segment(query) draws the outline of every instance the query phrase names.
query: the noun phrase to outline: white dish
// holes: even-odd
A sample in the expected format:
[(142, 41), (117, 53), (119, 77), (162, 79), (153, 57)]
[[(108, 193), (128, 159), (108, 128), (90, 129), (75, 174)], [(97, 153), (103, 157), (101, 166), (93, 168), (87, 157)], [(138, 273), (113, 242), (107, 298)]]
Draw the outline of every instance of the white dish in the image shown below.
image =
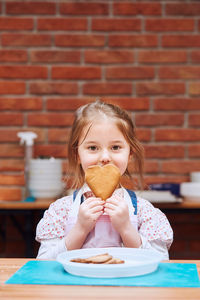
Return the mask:
[(191, 182), (200, 182), (200, 172), (194, 172), (190, 173), (190, 176)]
[(188, 197), (200, 197), (200, 181), (199, 183), (197, 182), (184, 182), (186, 183), (181, 183), (180, 188), (180, 192), (182, 196), (190, 198)]
[(180, 202), (180, 199), (174, 195), (169, 191), (163, 191), (151, 190), (147, 191), (146, 190), (142, 191), (137, 191), (135, 192), (137, 196), (145, 199), (153, 203), (170, 202)]
[[(157, 268), (159, 263), (163, 258), (159, 252), (145, 249), (123, 248), (118, 247), (116, 248), (92, 248), (76, 250), (68, 251), (61, 253), (57, 257), (57, 261), (61, 263), (66, 271), (71, 274), (80, 276), (89, 277), (105, 278), (124, 277), (129, 277), (142, 275), (154, 272)], [(126, 262), (123, 264), (115, 264), (111, 265), (107, 264), (90, 264), (71, 262), (70, 260), (73, 258), (86, 258), (94, 255), (108, 253), (117, 258), (123, 259)]]

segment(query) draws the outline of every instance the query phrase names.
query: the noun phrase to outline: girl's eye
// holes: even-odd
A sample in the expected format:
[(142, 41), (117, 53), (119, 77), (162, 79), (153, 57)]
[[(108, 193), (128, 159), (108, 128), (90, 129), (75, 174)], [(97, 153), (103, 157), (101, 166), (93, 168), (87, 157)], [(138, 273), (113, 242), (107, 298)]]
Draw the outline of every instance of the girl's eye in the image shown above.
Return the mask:
[(113, 147), (112, 145), (112, 150), (116, 151), (120, 149), (121, 147), (118, 145), (114, 145)]
[(95, 146), (89, 146), (88, 149), (92, 151), (96, 151), (97, 149), (97, 147)]

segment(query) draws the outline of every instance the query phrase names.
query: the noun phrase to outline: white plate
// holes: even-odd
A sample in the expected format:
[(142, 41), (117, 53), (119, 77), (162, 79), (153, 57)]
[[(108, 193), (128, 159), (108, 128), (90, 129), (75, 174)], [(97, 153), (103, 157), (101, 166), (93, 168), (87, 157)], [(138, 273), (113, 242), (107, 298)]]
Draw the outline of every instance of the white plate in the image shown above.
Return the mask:
[[(71, 274), (80, 276), (89, 277), (107, 278), (118, 277), (129, 277), (142, 275), (147, 274), (153, 272), (157, 269), (159, 263), (163, 258), (159, 252), (145, 249), (126, 248), (122, 248), (92, 248), (76, 250), (68, 251), (61, 253), (57, 256), (57, 261), (61, 263), (66, 271)], [(111, 265), (107, 264), (88, 264), (82, 263), (70, 262), (71, 259), (76, 258), (86, 258), (94, 255), (108, 253), (117, 258), (123, 259), (126, 262), (123, 264), (115, 264)]]

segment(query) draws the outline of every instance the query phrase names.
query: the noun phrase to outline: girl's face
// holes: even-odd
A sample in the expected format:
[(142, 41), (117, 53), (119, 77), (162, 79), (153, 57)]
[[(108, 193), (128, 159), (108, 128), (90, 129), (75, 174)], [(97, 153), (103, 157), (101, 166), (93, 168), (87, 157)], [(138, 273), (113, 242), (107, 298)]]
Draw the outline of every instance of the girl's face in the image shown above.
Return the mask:
[(102, 166), (111, 163), (118, 167), (122, 176), (125, 172), (131, 155), (130, 152), (130, 147), (123, 135), (113, 121), (107, 120), (100, 120), (96, 122), (88, 125), (87, 125), (83, 130), (79, 140), (78, 153), (78, 157), (80, 165), (81, 164), (84, 171), (91, 165), (100, 165)]

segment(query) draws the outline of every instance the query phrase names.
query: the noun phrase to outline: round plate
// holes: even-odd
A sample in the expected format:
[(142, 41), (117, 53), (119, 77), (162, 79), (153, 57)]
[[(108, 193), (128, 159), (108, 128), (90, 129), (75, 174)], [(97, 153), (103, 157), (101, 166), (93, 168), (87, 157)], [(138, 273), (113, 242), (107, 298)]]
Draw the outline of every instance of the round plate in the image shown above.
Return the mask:
[[(159, 252), (145, 249), (125, 248), (118, 248), (93, 248), (83, 249), (68, 251), (61, 253), (57, 256), (57, 261), (61, 263), (66, 271), (71, 274), (80, 276), (89, 277), (109, 278), (118, 277), (129, 277), (142, 275), (154, 272), (157, 268), (159, 262), (164, 258)], [(85, 258), (99, 254), (103, 254), (104, 253), (108, 253), (114, 257), (119, 258), (126, 262), (122, 264), (92, 264), (71, 262), (70, 260), (76, 258)]]

